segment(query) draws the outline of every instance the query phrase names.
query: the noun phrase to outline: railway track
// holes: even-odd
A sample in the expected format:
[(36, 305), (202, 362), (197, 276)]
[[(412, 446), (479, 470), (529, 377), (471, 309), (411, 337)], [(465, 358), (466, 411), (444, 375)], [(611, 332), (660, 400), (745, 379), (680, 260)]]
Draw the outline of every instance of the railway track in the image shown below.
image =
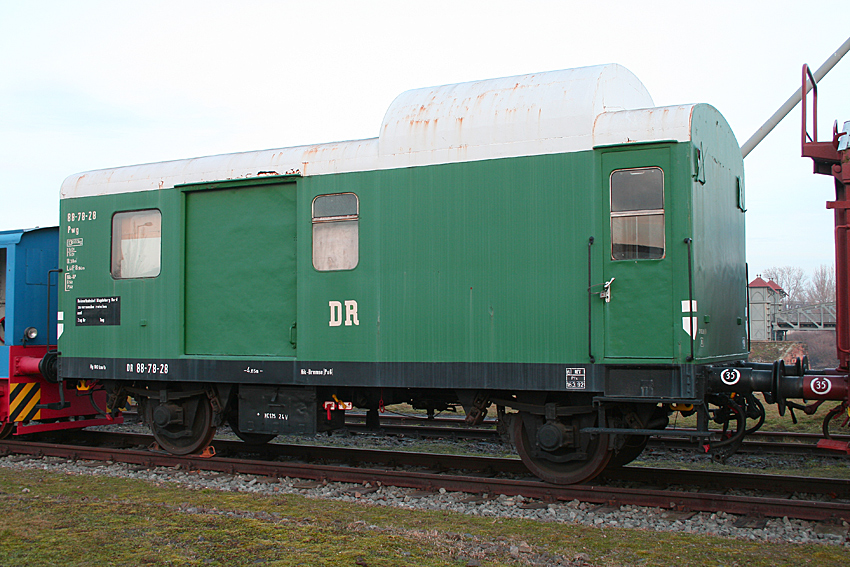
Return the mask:
[[(481, 427), (467, 427), (462, 418), (439, 417), (429, 420), (423, 417), (390, 415), (381, 417), (380, 431), (389, 434), (421, 437), (425, 438), (444, 437), (455, 439), (470, 439), (499, 440), (499, 435), (495, 427), (495, 421), (489, 420)], [(818, 447), (816, 443), (824, 437), (819, 434), (792, 432), (758, 431), (748, 436), (737, 452), (755, 454), (783, 454), (836, 457), (850, 457), (847, 453), (838, 452)], [(653, 448), (693, 450), (696, 446), (694, 441), (686, 436), (680, 437), (651, 437), (647, 446)], [(353, 431), (367, 431), (364, 415), (356, 415), (346, 416), (346, 426)], [(850, 442), (850, 435), (832, 435), (835, 440)]]
[[(655, 507), (683, 512), (722, 511), (733, 514), (760, 517), (785, 517), (812, 520), (850, 521), (850, 481), (817, 478), (628, 467), (606, 473), (602, 481), (582, 485), (560, 486), (546, 483), (530, 476), (517, 459), (427, 454), (345, 448), (279, 444), (251, 447), (236, 441), (215, 440), (216, 455), (212, 457), (179, 457), (142, 447), (153, 442), (151, 436), (97, 432), (82, 432), (66, 443), (37, 443), (5, 440), (0, 443), (0, 453), (125, 463), (147, 467), (175, 467), (277, 478), (291, 477), (324, 482), (377, 483), (431, 492), (442, 489), (492, 497), (501, 494), (508, 496), (521, 495), (530, 501), (529, 506), (574, 500), (607, 506), (633, 505)], [(801, 493), (820, 495), (820, 499), (801, 497)], [(739, 491), (758, 491), (761, 495), (740, 494)]]
[[(480, 426), (469, 428), (461, 417), (436, 417), (430, 420), (423, 416), (391, 414), (381, 416), (380, 430), (366, 428), (365, 413), (348, 413), (346, 417), (346, 426), (349, 430), (360, 433), (371, 432), (411, 437), (461, 439), (476, 439), (498, 441), (500, 436), (496, 429), (496, 420), (488, 419)], [(798, 455), (844, 458), (850, 458), (850, 454), (822, 448), (816, 445), (823, 438), (821, 434), (795, 432), (758, 431), (747, 436), (738, 452), (752, 454), (775, 454)], [(696, 446), (694, 441), (686, 436), (678, 437), (663, 437), (650, 437), (647, 448), (694, 450)], [(845, 442), (850, 442), (850, 435), (833, 435), (834, 439)], [(133, 412), (123, 412), (127, 421), (137, 420)]]

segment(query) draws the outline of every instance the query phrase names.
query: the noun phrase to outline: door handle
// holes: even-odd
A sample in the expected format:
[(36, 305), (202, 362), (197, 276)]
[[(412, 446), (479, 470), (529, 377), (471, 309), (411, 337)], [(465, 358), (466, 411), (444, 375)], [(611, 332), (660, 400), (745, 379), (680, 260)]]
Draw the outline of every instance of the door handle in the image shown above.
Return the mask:
[(612, 277), (611, 279), (603, 284), (603, 290), (599, 294), (600, 298), (603, 299), (607, 303), (609, 303), (611, 298), (611, 286), (615, 278)]

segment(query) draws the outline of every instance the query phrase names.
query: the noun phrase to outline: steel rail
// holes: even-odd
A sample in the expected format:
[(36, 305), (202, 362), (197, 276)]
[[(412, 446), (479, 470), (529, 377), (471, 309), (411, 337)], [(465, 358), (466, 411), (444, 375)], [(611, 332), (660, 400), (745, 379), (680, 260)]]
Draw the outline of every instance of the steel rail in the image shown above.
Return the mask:
[[(816, 434), (778, 432), (765, 432), (759, 431), (747, 436), (737, 453), (765, 453), (788, 454), (843, 458), (850, 458), (850, 455), (819, 447), (815, 443), (824, 437)], [(378, 432), (387, 434), (406, 435), (421, 437), (443, 437), (455, 439), (469, 439), (498, 440), (500, 434), (493, 428), (476, 428), (464, 427), (460, 420), (448, 418), (436, 423), (430, 420), (415, 418), (398, 417), (391, 419), (392, 423), (382, 423)], [(698, 446), (694, 441), (685, 437), (651, 437), (647, 446), (657, 448), (678, 448), (692, 450)], [(358, 419), (346, 421), (346, 427), (353, 431), (362, 431), (366, 429), (364, 423)], [(768, 439), (784, 439), (793, 440), (790, 442), (772, 441)], [(850, 441), (850, 436), (833, 436), (836, 438), (843, 437), (845, 441)]]
[[(112, 461), (154, 467), (179, 467), (192, 470), (207, 470), (233, 474), (250, 474), (271, 477), (290, 477), (331, 482), (344, 482), (360, 484), (380, 482), (390, 485), (428, 491), (448, 490), (480, 494), (521, 495), (549, 502), (576, 500), (607, 505), (637, 505), (696, 512), (723, 511), (734, 514), (779, 517), (790, 517), (809, 520), (850, 520), (850, 502), (830, 502), (745, 496), (708, 492), (685, 492), (655, 489), (592, 485), (556, 486), (537, 480), (522, 480), (499, 478), (483, 478), (418, 471), (303, 463), (220, 457), (178, 456), (145, 450), (7, 441), (0, 442), (0, 452), (88, 460)], [(807, 483), (815, 483), (813, 478), (784, 479), (798, 487)], [(684, 477), (685, 471), (671, 471), (679, 484)], [(652, 469), (648, 472), (656, 482), (661, 478), (658, 470)], [(828, 479), (818, 480), (838, 486), (847, 483)], [(784, 477), (772, 477), (771, 486)]]
[[(457, 470), (473, 471), (484, 474), (530, 475), (520, 460), (511, 458), (358, 448), (279, 443), (252, 446), (239, 441), (215, 439), (212, 443), (218, 454), (227, 455), (261, 454), (264, 458), (295, 458), (307, 461), (324, 460), (356, 465), (363, 463), (375, 463), (385, 466), (406, 466), (425, 467), (436, 471)], [(770, 476), (767, 482), (757, 480), (764, 475), (719, 471), (695, 471), (686, 469), (645, 466), (635, 466), (608, 470), (603, 473), (603, 478), (655, 484), (662, 483), (739, 489), (770, 490), (785, 492), (804, 492), (812, 494), (829, 494), (850, 498), (850, 480)], [(85, 431), (79, 435), (67, 437), (68, 442), (120, 443), (126, 446), (147, 446), (153, 443), (152, 435), (140, 434)], [(812, 447), (800, 444), (787, 444)]]
[[(487, 418), (483, 427), (468, 427), (462, 418), (448, 417), (436, 417), (430, 420), (425, 417), (398, 415), (382, 416), (380, 429), (373, 431), (365, 427), (365, 414), (348, 414), (346, 418), (346, 428), (355, 432), (361, 432), (430, 438), (439, 437), (451, 439), (474, 439), (498, 441), (501, 436), (495, 428), (496, 420)], [(758, 431), (747, 436), (737, 453), (761, 454), (765, 453), (803, 455), (850, 459), (850, 453), (843, 453), (816, 446), (817, 441), (823, 438), (821, 434), (795, 432)], [(694, 450), (697, 446), (694, 441), (684, 436), (663, 438), (649, 437), (648, 448)], [(833, 439), (850, 442), (850, 435), (832, 435)], [(780, 441), (787, 438), (788, 442)], [(132, 415), (125, 412), (125, 416)]]
[(589, 485), (567, 486), (556, 486), (536, 480), (516, 480), (492, 478), (479, 478), (402, 470), (357, 468), (335, 465), (315, 465), (215, 457), (205, 458), (195, 456), (181, 457), (138, 450), (9, 442), (0, 444), (5, 450), (26, 454), (90, 460), (106, 460), (147, 466), (180, 467), (187, 469), (258, 475), (270, 477), (290, 477), (331, 482), (343, 482), (360, 484), (380, 482), (395, 486), (435, 492), (442, 488), (451, 491), (493, 495), (502, 494), (509, 496), (521, 495), (550, 502), (578, 500), (611, 506), (630, 505), (656, 507), (686, 511), (723, 511), (734, 514), (787, 517), (811, 520), (850, 520), (850, 504), (846, 503), (738, 496), (713, 493), (685, 492)]
[[(293, 458), (308, 461), (325, 460), (356, 466), (366, 463), (395, 467), (422, 467), (435, 471), (472, 471), (483, 474), (531, 475), (519, 459), (468, 455), (426, 453), (389, 450), (279, 443), (251, 446), (239, 441), (215, 439), (213, 445), (220, 456), (261, 455), (264, 459)], [(697, 471), (688, 469), (632, 466), (605, 470), (601, 478), (605, 479), (657, 485), (661, 484), (792, 493), (797, 492), (850, 498), (850, 480), (809, 477), (793, 477), (722, 471)], [(152, 435), (88, 431), (67, 438), (69, 443), (85, 442), (103, 444), (120, 443), (126, 446), (147, 446), (153, 443)]]
[[(850, 455), (819, 447), (815, 444), (824, 437), (817, 433), (758, 431), (748, 435), (737, 452), (742, 453), (769, 453), (823, 456), (842, 458)], [(430, 421), (424, 418), (390, 417), (391, 423), (382, 423), (378, 432), (393, 434), (427, 437), (471, 438), (488, 440), (497, 440), (500, 434), (493, 428), (466, 428), (461, 420), (454, 418), (436, 418)], [(659, 447), (692, 449), (697, 446), (695, 442), (683, 436), (682, 438), (670, 438), (650, 437), (649, 447)], [(354, 431), (364, 431), (365, 424), (357, 417), (349, 422), (347, 417), (346, 427)], [(833, 438), (844, 441), (850, 441), (850, 435), (833, 435)]]
[[(240, 441), (215, 438), (212, 444), (218, 456), (261, 455), (264, 459), (291, 458), (307, 461), (323, 460), (343, 463), (353, 466), (370, 463), (393, 467), (424, 467), (435, 471), (454, 470), (464, 470), (487, 474), (499, 473), (532, 476), (519, 459), (466, 455), (429, 453), (316, 445), (277, 443), (269, 443), (261, 445), (250, 445)], [(120, 433), (97, 431), (78, 431), (64, 435), (63, 444), (91, 444), (148, 447), (154, 443), (153, 436), (148, 434)], [(0, 451), (4, 444), (0, 440)]]
[(729, 490), (749, 490), (777, 494), (791, 495), (795, 493), (803, 493), (850, 500), (850, 480), (816, 477), (785, 476), (723, 471), (714, 471), (629, 466), (604, 470), (600, 478), (611, 481), (625, 481), (658, 486), (698, 486), (704, 488), (724, 491)]
[[(393, 414), (381, 416), (381, 430), (385, 427), (384, 422), (407, 424), (412, 428), (416, 424), (421, 427), (431, 426), (435, 429), (442, 427), (449, 430), (456, 428), (464, 430), (469, 429), (478, 429), (480, 428), (469, 428), (462, 417), (437, 417), (430, 419), (423, 416)], [(748, 435), (748, 438), (783, 438), (810, 441), (816, 441), (823, 438), (820, 433), (791, 432), (781, 431), (769, 431), (763, 429)], [(365, 414), (356, 414), (347, 413), (346, 418), (346, 426), (357, 425), (365, 422)], [(497, 423), (496, 418), (487, 418), (484, 422), (484, 427), (480, 427), (481, 431), (494, 431)], [(850, 442), (850, 434), (838, 434), (831, 437)], [(682, 431), (688, 431), (688, 428), (682, 427)], [(715, 433), (720, 433), (720, 430), (711, 430)], [(493, 428), (486, 428), (489, 424)]]

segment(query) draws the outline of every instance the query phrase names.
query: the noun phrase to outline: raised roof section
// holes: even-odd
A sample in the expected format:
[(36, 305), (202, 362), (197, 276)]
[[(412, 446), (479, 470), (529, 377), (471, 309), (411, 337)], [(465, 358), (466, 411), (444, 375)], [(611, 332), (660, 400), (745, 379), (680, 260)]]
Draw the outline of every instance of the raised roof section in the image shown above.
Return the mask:
[(379, 150), (384, 162), (399, 166), (451, 161), (461, 161), (585, 150), (592, 147), (594, 122), (600, 113), (654, 106), (651, 96), (636, 76), (620, 65), (611, 64), (523, 75), (411, 90), (399, 95), (390, 106), (384, 118), (379, 138)]
[[(306, 176), (575, 151), (588, 150), (600, 142), (594, 139), (594, 125), (600, 115), (632, 109), (651, 108), (654, 104), (645, 87), (630, 71), (620, 65), (610, 64), (410, 90), (401, 94), (391, 104), (384, 117), (378, 138), (203, 157), (93, 171), (69, 176), (62, 185), (62, 198), (163, 189), (182, 184), (246, 178), (272, 172), (279, 174), (297, 171)], [(657, 139), (652, 131), (636, 137), (646, 140)]]

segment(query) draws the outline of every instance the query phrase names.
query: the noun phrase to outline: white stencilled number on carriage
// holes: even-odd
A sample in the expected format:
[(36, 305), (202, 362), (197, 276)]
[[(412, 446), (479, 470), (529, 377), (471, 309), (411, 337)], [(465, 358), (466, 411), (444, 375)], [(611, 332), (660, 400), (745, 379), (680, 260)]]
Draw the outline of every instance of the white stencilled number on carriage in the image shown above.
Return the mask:
[(344, 302), (329, 300), (330, 315), (329, 326), (334, 327), (343, 325), (343, 302), (345, 311), (344, 326), (359, 325), (358, 312), (358, 306), (356, 301), (352, 300), (345, 300)]

